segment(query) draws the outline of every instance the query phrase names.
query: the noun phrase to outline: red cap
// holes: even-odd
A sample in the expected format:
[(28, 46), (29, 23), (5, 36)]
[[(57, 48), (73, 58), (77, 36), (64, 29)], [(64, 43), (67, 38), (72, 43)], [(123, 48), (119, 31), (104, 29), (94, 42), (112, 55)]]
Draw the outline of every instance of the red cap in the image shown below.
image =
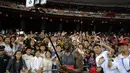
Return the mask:
[(119, 45), (117, 46), (128, 45), (128, 42), (124, 40), (121, 40), (121, 42), (117, 44)]

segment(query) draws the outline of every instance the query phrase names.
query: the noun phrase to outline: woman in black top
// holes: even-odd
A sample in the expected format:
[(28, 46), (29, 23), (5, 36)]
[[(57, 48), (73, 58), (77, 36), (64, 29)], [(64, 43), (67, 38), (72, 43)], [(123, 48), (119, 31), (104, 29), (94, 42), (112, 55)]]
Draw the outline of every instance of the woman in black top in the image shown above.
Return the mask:
[(23, 70), (27, 69), (25, 62), (22, 58), (22, 54), (21, 51), (16, 51), (13, 58), (11, 59), (10, 60), (6, 69), (6, 72), (9, 73), (15, 73), (26, 72)]

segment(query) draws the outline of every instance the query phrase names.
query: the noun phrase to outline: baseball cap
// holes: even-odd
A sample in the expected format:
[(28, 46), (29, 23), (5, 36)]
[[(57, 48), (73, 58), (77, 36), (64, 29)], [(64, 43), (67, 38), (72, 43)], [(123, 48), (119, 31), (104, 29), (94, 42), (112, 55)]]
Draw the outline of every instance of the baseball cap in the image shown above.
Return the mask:
[(119, 43), (118, 42), (118, 46), (127, 45), (128, 45), (128, 42), (127, 42), (123, 40)]

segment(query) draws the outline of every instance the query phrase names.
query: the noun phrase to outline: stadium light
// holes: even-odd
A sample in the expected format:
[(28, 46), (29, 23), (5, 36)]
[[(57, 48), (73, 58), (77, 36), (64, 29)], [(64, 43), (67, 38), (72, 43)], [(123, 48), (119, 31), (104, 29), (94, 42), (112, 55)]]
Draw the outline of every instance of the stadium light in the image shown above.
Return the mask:
[(119, 23), (122, 24), (122, 22)]
[(20, 17), (22, 17), (22, 14), (20, 14)]
[(33, 19), (33, 17), (30, 17), (30, 19)]
[(41, 19), (44, 19), (42, 16)]
[(83, 24), (83, 21), (81, 21), (81, 24)]
[(62, 19), (59, 20), (62, 21)]
[(8, 14), (6, 14), (6, 17), (8, 17)]

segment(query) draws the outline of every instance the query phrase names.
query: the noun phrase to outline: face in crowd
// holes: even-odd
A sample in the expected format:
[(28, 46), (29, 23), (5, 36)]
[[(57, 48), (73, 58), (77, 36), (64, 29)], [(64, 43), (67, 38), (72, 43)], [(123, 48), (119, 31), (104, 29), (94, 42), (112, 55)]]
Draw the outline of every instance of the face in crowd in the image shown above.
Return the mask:
[(83, 45), (84, 43), (84, 47), (86, 47), (90, 44), (89, 43), (88, 41), (84, 41)]
[(94, 51), (96, 54), (100, 54), (102, 51), (102, 50), (101, 46), (97, 45), (94, 46)]
[(23, 36), (25, 35), (21, 35), (17, 38), (21, 41), (23, 41), (25, 37)]
[(59, 52), (61, 52), (61, 46), (59, 45), (56, 46), (56, 51)]
[(70, 48), (70, 44), (69, 43), (65, 43), (64, 46), (64, 48), (65, 50), (69, 50)]
[(45, 51), (45, 47), (46, 46), (42, 45), (41, 44), (40, 49), (43, 53)]
[(78, 47), (80, 48), (78, 49), (83, 49), (83, 45), (81, 44), (80, 43)]
[(22, 55), (21, 51), (16, 51), (15, 54), (16, 59), (19, 60), (22, 56)]
[(40, 57), (40, 50), (37, 50), (35, 53), (36, 58), (37, 57)]
[(46, 51), (46, 54), (45, 54), (47, 58), (51, 58), (51, 52), (50, 51)]
[(34, 46), (35, 44), (34, 40), (31, 40), (30, 43), (31, 46)]
[(14, 43), (16, 39), (14, 38), (16, 37), (12, 37), (10, 41), (12, 42), (10, 43)]
[(5, 41), (6, 44), (10, 44), (10, 38), (8, 37), (6, 37), (4, 41)]
[(130, 50), (127, 49), (129, 49), (128, 45), (121, 45), (120, 48), (120, 52), (125, 52)]
[(74, 47), (75, 46), (77, 46), (77, 41), (75, 39), (73, 42)]
[(27, 48), (26, 53), (26, 54), (30, 55), (31, 53), (31, 48)]

